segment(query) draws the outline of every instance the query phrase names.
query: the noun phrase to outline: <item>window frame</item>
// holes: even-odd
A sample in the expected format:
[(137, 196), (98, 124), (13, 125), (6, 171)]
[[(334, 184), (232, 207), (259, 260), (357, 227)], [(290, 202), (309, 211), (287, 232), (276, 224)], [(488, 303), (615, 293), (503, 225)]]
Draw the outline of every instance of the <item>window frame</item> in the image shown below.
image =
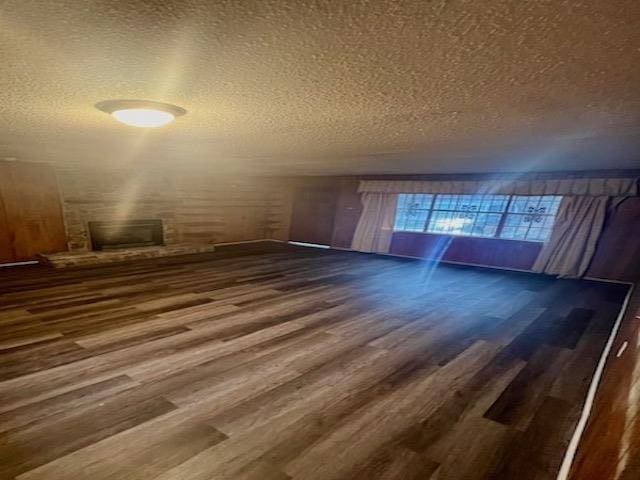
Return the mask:
[[(506, 194), (474, 194), (408, 193), (401, 193), (397, 195), (430, 195), (431, 199), (424, 224), (421, 231), (414, 230), (396, 229), (396, 224), (394, 219), (393, 232), (450, 236), (455, 237), (492, 239), (510, 241), (526, 242), (540, 244), (544, 243), (548, 240), (549, 236), (543, 240), (538, 240), (502, 237), (503, 230), (507, 221), (509, 214), (516, 216), (525, 215), (527, 213), (511, 212), (510, 209), (515, 198), (532, 197), (559, 197), (558, 206), (562, 199), (562, 195), (528, 195)], [(485, 212), (479, 211), (473, 213), (478, 213), (497, 214), (501, 216), (494, 235), (493, 236), (458, 233), (436, 232), (428, 230), (434, 212), (464, 213), (464, 210), (440, 209), (434, 209), (437, 199), (440, 195), (459, 195), (488, 197), (493, 196), (504, 196), (508, 197), (503, 211), (495, 212)], [(553, 215), (545, 214), (541, 214), (547, 217), (554, 216), (554, 223), (558, 212), (557, 209)], [(398, 213), (399, 207), (396, 205), (396, 216)]]

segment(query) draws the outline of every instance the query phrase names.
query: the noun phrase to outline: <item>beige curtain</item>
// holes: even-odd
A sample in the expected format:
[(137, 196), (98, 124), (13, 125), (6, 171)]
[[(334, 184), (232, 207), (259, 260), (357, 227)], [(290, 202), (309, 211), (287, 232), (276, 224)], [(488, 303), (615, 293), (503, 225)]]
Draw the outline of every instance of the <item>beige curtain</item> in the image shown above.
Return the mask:
[(594, 255), (597, 243), (604, 225), (609, 197), (605, 196), (569, 196), (563, 198), (559, 208), (550, 238), (545, 244), (533, 267), (534, 272), (557, 275), (564, 278), (571, 278), (580, 277), (584, 275)]
[(356, 229), (352, 243), (352, 250), (367, 252), (387, 253), (390, 247), (396, 211), (397, 199), (397, 194), (371, 193), (362, 193), (363, 210)]

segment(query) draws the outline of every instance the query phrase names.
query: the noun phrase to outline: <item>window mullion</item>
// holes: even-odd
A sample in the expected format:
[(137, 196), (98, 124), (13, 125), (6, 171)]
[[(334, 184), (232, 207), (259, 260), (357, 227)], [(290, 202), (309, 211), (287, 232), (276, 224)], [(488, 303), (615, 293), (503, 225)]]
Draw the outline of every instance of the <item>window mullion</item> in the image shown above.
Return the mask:
[(427, 232), (428, 231), (428, 227), (432, 216), (435, 200), (437, 195), (436, 194), (432, 194), (431, 201), (428, 212), (427, 216), (426, 221), (423, 228), (423, 232)]
[(500, 238), (504, 226), (506, 222), (506, 220), (514, 195), (510, 195), (506, 206), (504, 211), (502, 213), (500, 221), (496, 230), (495, 238)]
[(529, 238), (529, 234), (534, 221), (535, 221), (535, 217), (536, 213), (535, 212), (539, 206), (541, 201), (543, 197), (541, 196), (539, 197), (538, 198), (538, 203), (537, 201), (535, 208), (534, 206), (534, 211), (530, 218), (530, 220), (527, 227), (527, 231), (525, 236), (525, 240)]
[(495, 238), (500, 238), (500, 235), (502, 235), (502, 229), (504, 228), (504, 224), (507, 223), (507, 215), (509, 215), (509, 208), (511, 207), (511, 203), (513, 200), (514, 195), (509, 195), (509, 200), (507, 200), (507, 205), (502, 213), (500, 217), (500, 221), (498, 223), (498, 228), (496, 228), (496, 233)]

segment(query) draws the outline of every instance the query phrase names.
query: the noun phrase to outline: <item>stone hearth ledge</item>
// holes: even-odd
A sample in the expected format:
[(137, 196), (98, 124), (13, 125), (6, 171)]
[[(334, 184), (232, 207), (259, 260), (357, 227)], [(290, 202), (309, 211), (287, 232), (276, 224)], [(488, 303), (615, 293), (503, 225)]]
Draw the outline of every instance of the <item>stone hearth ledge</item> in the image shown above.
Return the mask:
[(87, 251), (63, 252), (51, 254), (43, 254), (39, 255), (39, 260), (43, 263), (58, 268), (75, 267), (102, 264), (124, 262), (133, 260), (182, 255), (214, 252), (216, 247), (212, 244), (176, 244), (174, 245), (127, 248), (107, 251)]

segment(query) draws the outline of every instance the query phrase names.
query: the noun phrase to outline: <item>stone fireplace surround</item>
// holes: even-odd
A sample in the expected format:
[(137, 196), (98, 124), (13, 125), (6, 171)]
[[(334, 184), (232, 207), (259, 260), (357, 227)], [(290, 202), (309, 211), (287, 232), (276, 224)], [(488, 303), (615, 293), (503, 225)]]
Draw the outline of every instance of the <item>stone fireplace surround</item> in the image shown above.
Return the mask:
[[(74, 205), (65, 204), (65, 217), (69, 251), (52, 254), (45, 254), (40, 256), (41, 262), (57, 268), (88, 266), (92, 265), (123, 262), (141, 259), (210, 252), (215, 250), (214, 245), (189, 242), (179, 243), (175, 228), (174, 216), (168, 215), (161, 216), (148, 214), (153, 207), (152, 203), (145, 204), (142, 209), (138, 206), (125, 217), (118, 215), (117, 207), (101, 202), (86, 202), (78, 208)], [(146, 218), (159, 221), (162, 227), (163, 245), (127, 247), (110, 250), (96, 251), (92, 247), (90, 222), (128, 222), (137, 218)], [(81, 217), (75, 222), (76, 216)], [(161, 208), (163, 202), (158, 202)]]
[[(290, 183), (286, 179), (273, 177), (227, 176), (205, 172), (199, 173), (153, 168), (89, 168), (82, 166), (65, 167), (59, 166), (56, 170), (60, 188), (67, 238), (68, 252), (47, 255), (41, 259), (55, 266), (72, 266), (123, 261), (131, 259), (214, 251), (214, 244), (254, 241), (267, 238), (284, 240), (288, 238), (292, 191)], [(136, 219), (152, 219), (162, 221), (164, 246), (97, 252), (92, 251), (89, 222), (98, 221), (102, 222), (127, 221)]]
[[(93, 249), (92, 244), (90, 223), (95, 222), (115, 223), (133, 221), (138, 213), (129, 214), (126, 219), (120, 220), (114, 208), (103, 205), (96, 205), (89, 209), (85, 205), (78, 211), (87, 216), (82, 221), (74, 223), (65, 217), (67, 225), (67, 235), (69, 239), (69, 251), (52, 254), (43, 254), (38, 259), (43, 263), (57, 268), (80, 267), (112, 263), (128, 262), (134, 260), (201, 253), (215, 252), (215, 245), (206, 243), (178, 242), (173, 215), (156, 216), (148, 220), (157, 220), (161, 224), (163, 241), (161, 245), (128, 247), (102, 251)], [(141, 208), (136, 209), (141, 217), (149, 212), (151, 203)], [(95, 214), (99, 211), (107, 216), (96, 217), (101, 220), (95, 220), (91, 213)]]
[(153, 219), (162, 221), (164, 245), (225, 243), (270, 238), (287, 240), (291, 213), (292, 186), (287, 179), (271, 177), (228, 176), (208, 172), (199, 173), (150, 168), (113, 168), (97, 169), (80, 167), (68, 168), (58, 167), (57, 172), (62, 199), (69, 252), (90, 251), (91, 247), (88, 223), (92, 221), (123, 221), (137, 219)]
[[(211, 252), (215, 250), (214, 245), (177, 244), (165, 245), (163, 239), (163, 224), (161, 220), (153, 219), (134, 219), (123, 221), (109, 221), (105, 222), (95, 221), (88, 222), (88, 228), (90, 235), (91, 250), (81, 250), (41, 255), (41, 261), (57, 268), (82, 266), (98, 264), (124, 262), (132, 260), (189, 254)], [(137, 228), (142, 230), (138, 232), (127, 233), (126, 229)], [(123, 229), (122, 233), (114, 232), (113, 229)], [(145, 227), (148, 231), (144, 232)]]

